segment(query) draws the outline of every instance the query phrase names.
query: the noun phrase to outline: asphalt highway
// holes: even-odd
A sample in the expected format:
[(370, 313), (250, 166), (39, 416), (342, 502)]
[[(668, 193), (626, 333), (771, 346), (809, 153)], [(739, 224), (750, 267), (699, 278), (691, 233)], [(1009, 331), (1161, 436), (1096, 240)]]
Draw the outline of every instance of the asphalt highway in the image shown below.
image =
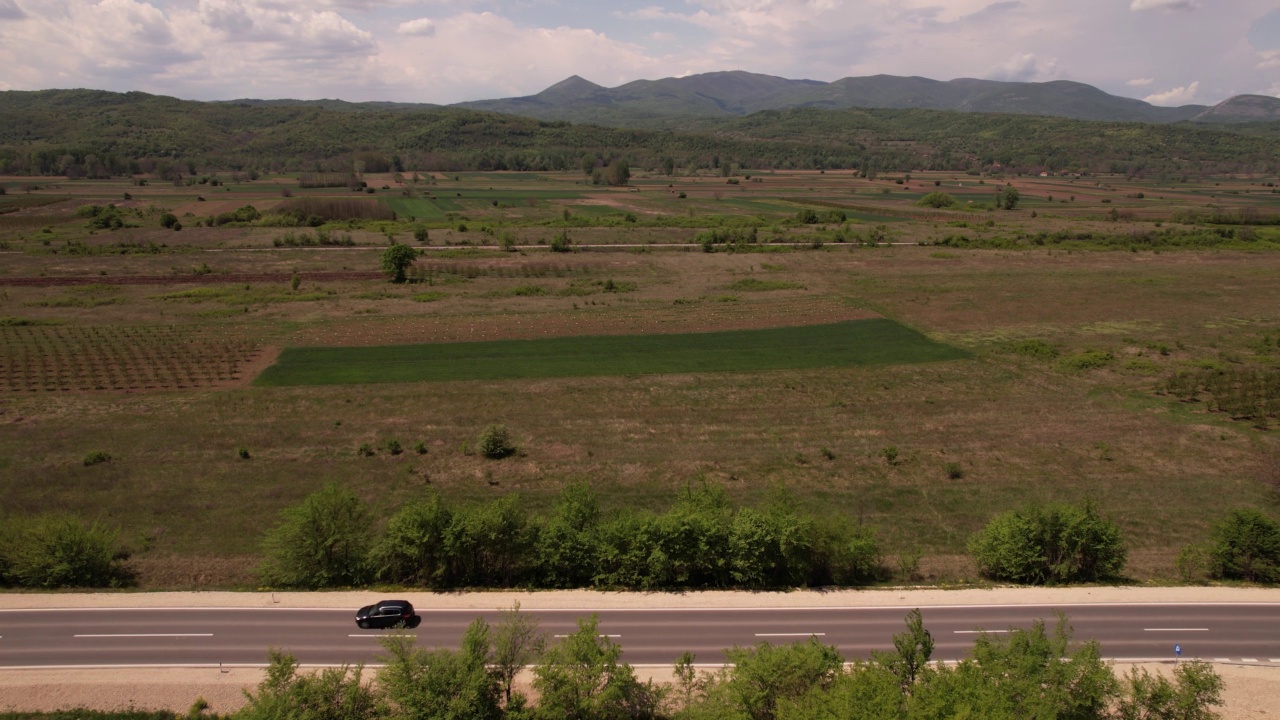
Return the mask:
[[(269, 647), (291, 651), (303, 665), (378, 664), (381, 648), (378, 638), (392, 631), (358, 629), (354, 622), (354, 609), (235, 608), (0, 609), (0, 668), (254, 666), (265, 664)], [(1098, 639), (1104, 657), (1121, 661), (1172, 660), (1179, 645), (1182, 658), (1280, 665), (1280, 604), (1093, 604), (1053, 606), (945, 606), (920, 608), (935, 642), (934, 660), (956, 660), (965, 656), (980, 631), (1001, 632), (1042, 619), (1052, 629), (1058, 612), (1065, 614), (1077, 640)], [(636, 666), (671, 664), (684, 650), (695, 652), (698, 664), (722, 664), (725, 648), (768, 642), (780, 644), (814, 637), (839, 649), (849, 659), (869, 657), (872, 651), (890, 649), (892, 635), (903, 631), (907, 607), (599, 610), (599, 632), (622, 644), (624, 660)], [(499, 613), (417, 607), (421, 622), (412, 632), (423, 647), (456, 647), (466, 625), (480, 615), (495, 624)], [(574, 632), (577, 619), (594, 613), (587, 608), (578, 610), (526, 610), (549, 636)]]

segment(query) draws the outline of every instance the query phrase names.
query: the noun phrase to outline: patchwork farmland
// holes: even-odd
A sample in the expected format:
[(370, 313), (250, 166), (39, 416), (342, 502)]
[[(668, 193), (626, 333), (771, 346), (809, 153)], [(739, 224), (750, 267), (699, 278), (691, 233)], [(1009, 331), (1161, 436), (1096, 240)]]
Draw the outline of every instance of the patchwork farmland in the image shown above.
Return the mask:
[[(1132, 579), (1179, 580), (1177, 557), (1230, 508), (1270, 506), (1269, 464), (1276, 455), (1274, 403), (1229, 413), (1215, 396), (1236, 390), (1193, 381), (1197, 373), (1274, 373), (1280, 358), (1280, 200), (1271, 177), (1241, 175), (1183, 182), (1112, 176), (998, 177), (929, 171), (869, 180), (848, 171), (785, 171), (667, 176), (638, 171), (626, 188), (595, 187), (579, 173), (366, 174), (366, 189), (303, 187), (295, 174), (180, 185), (109, 180), (0, 180), (0, 485), (6, 517), (56, 510), (119, 528), (141, 587), (253, 587), (264, 526), (330, 480), (355, 490), (382, 522), (406, 501), (434, 493), (463, 506), (517, 493), (530, 511), (545, 511), (569, 482), (589, 482), (605, 509), (666, 510), (681, 487), (708, 482), (749, 507), (784, 489), (806, 513), (873, 526), (898, 580), (980, 583), (966, 540), (995, 514), (1031, 502), (1096, 502), (1127, 534)], [(282, 225), (284, 203), (311, 198), (310, 208), (376, 207), (376, 212)], [(491, 423), (507, 427), (519, 452), (490, 461), (469, 449)], [(404, 284), (387, 282), (379, 263), (392, 242), (419, 252)], [(1012, 184), (1021, 194), (1014, 210), (994, 207), (994, 191)], [(948, 208), (920, 205), (934, 191), (952, 197)]]

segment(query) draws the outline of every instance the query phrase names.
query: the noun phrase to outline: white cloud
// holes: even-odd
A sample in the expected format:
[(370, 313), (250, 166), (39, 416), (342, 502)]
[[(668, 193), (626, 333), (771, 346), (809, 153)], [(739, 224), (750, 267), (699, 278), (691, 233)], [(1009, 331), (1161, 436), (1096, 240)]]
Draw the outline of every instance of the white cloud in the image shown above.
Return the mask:
[(1194, 81), (1186, 86), (1180, 86), (1167, 91), (1146, 96), (1143, 100), (1154, 105), (1173, 106), (1192, 104), (1196, 99), (1199, 88), (1199, 81)]
[(1198, 0), (1131, 0), (1130, 9), (1136, 12), (1158, 10), (1168, 12), (1183, 12), (1198, 9), (1199, 5)]
[(371, 52), (375, 47), (371, 34), (359, 28), (332, 10), (280, 9), (272, 3), (249, 0), (200, 0), (198, 11), (205, 27), (220, 32), (224, 41), (234, 43), (257, 43), (264, 55), (280, 57), (308, 57), (339, 56), (355, 52)]
[(981, 77), (1039, 81), (1060, 78), (1082, 81), (1118, 94), (1151, 94), (1163, 77), (1197, 77), (1196, 99), (1215, 103), (1236, 90), (1270, 87), (1275, 81), (1280, 49), (1271, 43), (1275, 0), (1111, 0), (703, 0), (631, 0), (577, 12), (591, 0), (0, 0), (0, 86), (18, 89), (77, 86), (143, 90), (201, 99), (292, 96), (442, 102), (531, 94), (574, 73), (610, 87), (637, 79), (736, 69), (795, 78), (827, 80), (884, 73), (934, 78)]
[(20, 20), (28, 17), (22, 9), (15, 0), (0, 0), (0, 19), (7, 20)]
[(1057, 74), (1057, 60), (1052, 58), (1042, 60), (1032, 53), (1021, 53), (1013, 56), (989, 71), (985, 76), (989, 79), (1020, 82), (1040, 81), (1054, 78)]
[(431, 37), (435, 35), (436, 30), (434, 22), (428, 18), (418, 18), (413, 20), (402, 22), (397, 26), (396, 33), (400, 35), (409, 36)]

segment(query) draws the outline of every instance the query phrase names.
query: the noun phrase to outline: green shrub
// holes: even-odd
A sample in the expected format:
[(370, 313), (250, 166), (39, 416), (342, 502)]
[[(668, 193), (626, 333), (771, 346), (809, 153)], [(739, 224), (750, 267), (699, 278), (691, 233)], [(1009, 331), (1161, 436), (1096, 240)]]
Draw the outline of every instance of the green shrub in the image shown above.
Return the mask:
[(1114, 355), (1106, 351), (1089, 349), (1063, 358), (1060, 363), (1065, 370), (1080, 372), (1104, 368), (1114, 361)]
[(955, 203), (954, 197), (947, 193), (942, 191), (935, 191), (929, 193), (921, 198), (916, 204), (923, 207), (930, 207), (938, 209), (952, 207)]
[(357, 454), (361, 457), (370, 457), (374, 455), (375, 451), (373, 447), (370, 443), (363, 443), (358, 447)]
[(1203, 545), (1186, 545), (1179, 553), (1175, 561), (1175, 566), (1182, 580), (1187, 583), (1202, 581), (1209, 569), (1210, 563), (1210, 553)]
[(1111, 521), (1101, 517), (1092, 501), (1078, 505), (1055, 505), (1011, 511), (995, 517), (968, 542), (969, 550), (977, 562), (982, 573), (994, 579), (1030, 584), (1046, 584), (1095, 581), (1117, 577), (1123, 570), (1127, 553), (1119, 528)]
[(1250, 508), (1233, 511), (1213, 527), (1210, 554), (1214, 575), (1221, 578), (1270, 583), (1280, 582), (1280, 524), (1264, 515), (1258, 510)]
[(266, 534), (263, 542), (264, 558), (259, 570), (262, 580), (268, 585), (313, 588), (356, 585), (368, 579), (368, 555), (372, 540), (372, 517), (366, 504), (351, 491), (335, 483), (329, 483), (306, 498), (298, 505), (287, 508), (281, 513), (279, 523)]
[(1011, 343), (1008, 347), (1008, 351), (1015, 354), (1039, 359), (1050, 360), (1057, 358), (1060, 354), (1057, 348), (1042, 340), (1036, 339), (1029, 339)]
[(949, 462), (944, 465), (944, 470), (948, 479), (953, 480), (963, 479), (965, 475), (964, 469), (959, 462)]
[(484, 429), (476, 439), (476, 450), (485, 457), (491, 459), (501, 459), (515, 453), (516, 449), (512, 442), (508, 431), (505, 425), (497, 424), (491, 424)]
[(881, 454), (889, 465), (896, 465), (899, 455), (899, 449), (895, 446), (887, 446), (881, 449)]
[(112, 458), (111, 455), (103, 451), (95, 451), (89, 453), (83, 458), (83, 466), (91, 466), (109, 462)]
[(572, 242), (565, 231), (560, 231), (552, 240), (549, 247), (552, 252), (572, 252)]
[(385, 447), (388, 453), (394, 456), (403, 453), (403, 448), (398, 440), (394, 439), (391, 439), (386, 442)]
[(118, 532), (96, 523), (86, 525), (77, 519), (64, 516), (44, 515), (31, 519), (6, 521), (6, 531), (0, 539), (0, 573), (15, 585), (44, 589), (71, 587), (117, 587), (128, 584), (131, 578), (123, 563), (129, 555), (117, 544)]
[(238, 449), (238, 457), (245, 460), (250, 459), (251, 455), (247, 448), (242, 447)]
[(874, 582), (885, 576), (884, 559), (881, 547), (875, 529), (870, 526), (857, 524), (848, 527), (839, 553), (832, 560), (831, 573), (835, 581), (842, 585), (856, 585)]

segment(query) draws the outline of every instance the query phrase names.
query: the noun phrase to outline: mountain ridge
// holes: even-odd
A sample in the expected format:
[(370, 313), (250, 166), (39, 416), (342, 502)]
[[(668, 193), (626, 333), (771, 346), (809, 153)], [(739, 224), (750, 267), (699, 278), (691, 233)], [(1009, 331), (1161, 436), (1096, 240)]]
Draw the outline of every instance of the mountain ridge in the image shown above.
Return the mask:
[(1212, 107), (1204, 105), (1156, 106), (1141, 100), (1112, 95), (1089, 84), (1063, 80), (1036, 83), (960, 78), (942, 81), (916, 76), (879, 75), (843, 78), (830, 82), (786, 78), (742, 71), (721, 71), (679, 77), (634, 81), (609, 89), (575, 75), (536, 94), (522, 97), (455, 103), (454, 107), (524, 115), (543, 120), (559, 120), (621, 126), (676, 127), (678, 117), (740, 117), (764, 110), (810, 107), (825, 109), (925, 109), (1055, 116), (1083, 120), (1166, 123), (1186, 121), (1228, 123), (1280, 119), (1280, 99), (1254, 95), (1237, 96)]

